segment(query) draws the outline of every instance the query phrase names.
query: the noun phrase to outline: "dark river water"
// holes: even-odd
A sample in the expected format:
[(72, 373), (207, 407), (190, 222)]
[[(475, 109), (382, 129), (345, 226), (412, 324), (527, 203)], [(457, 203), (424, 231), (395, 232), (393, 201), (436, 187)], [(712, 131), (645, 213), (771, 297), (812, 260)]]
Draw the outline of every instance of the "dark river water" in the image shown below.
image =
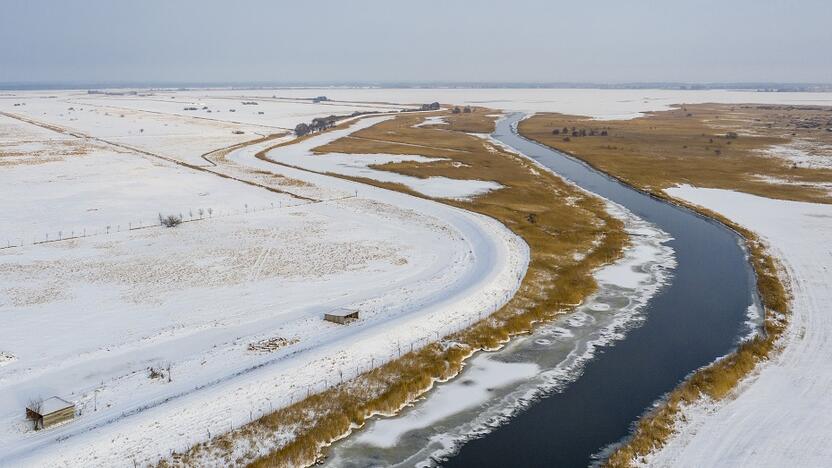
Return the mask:
[[(672, 248), (676, 266), (651, 290), (648, 282), (630, 291), (605, 285), (574, 312), (558, 318), (496, 352), (482, 353), (471, 359), (457, 379), (437, 386), (423, 399), (392, 418), (375, 418), (359, 433), (336, 444), (327, 463), (340, 468), (391, 466), (502, 467), (584, 467), (595, 462), (606, 449), (627, 436), (633, 423), (656, 401), (678, 384), (686, 375), (730, 352), (748, 331), (748, 308), (757, 303), (754, 276), (735, 232), (685, 209), (658, 200), (626, 186), (561, 153), (518, 136), (512, 129), (524, 115), (514, 114), (499, 122), (494, 137), (580, 186), (618, 204), (667, 233), (663, 249)], [(637, 302), (638, 314), (615, 340), (598, 339)], [(511, 384), (512, 373), (531, 364), (535, 370)], [(645, 295), (640, 303), (632, 293)], [(482, 392), (490, 395), (480, 404)]]
[(645, 311), (646, 321), (639, 327), (628, 332), (625, 339), (606, 349), (587, 364), (581, 376), (563, 390), (539, 400), (506, 424), (462, 446), (457, 454), (441, 464), (448, 467), (517, 466), (549, 466), (582, 467), (592, 463), (592, 456), (627, 435), (633, 422), (655, 401), (678, 384), (686, 375), (734, 349), (743, 330), (748, 308), (756, 299), (753, 274), (735, 233), (716, 223), (632, 189), (561, 153), (518, 136), (511, 128), (524, 116), (515, 114), (499, 123), (494, 136), (503, 143), (530, 157), (580, 186), (624, 206), (637, 215), (669, 233), (675, 239), (667, 243), (676, 251), (677, 267), (670, 282), (650, 301)]

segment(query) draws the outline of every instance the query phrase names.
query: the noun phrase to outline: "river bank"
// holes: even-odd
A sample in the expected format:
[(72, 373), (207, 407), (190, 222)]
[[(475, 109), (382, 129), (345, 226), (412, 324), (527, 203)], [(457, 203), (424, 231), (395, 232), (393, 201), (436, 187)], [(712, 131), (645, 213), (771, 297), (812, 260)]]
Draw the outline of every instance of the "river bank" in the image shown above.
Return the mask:
[(604, 451), (610, 444), (628, 435), (631, 423), (665, 393), (671, 390), (691, 372), (730, 352), (747, 333), (746, 323), (757, 304), (754, 274), (747, 262), (741, 239), (734, 231), (686, 209), (667, 203), (626, 186), (576, 160), (516, 135), (511, 128), (524, 116), (514, 115), (498, 125), (495, 138), (588, 190), (622, 204), (640, 217), (655, 224), (675, 238), (667, 244), (675, 250), (678, 264), (670, 284), (656, 295), (645, 312), (647, 319), (643, 325), (629, 332), (626, 339), (588, 363), (582, 376), (562, 392), (551, 395), (483, 438), (469, 442), (443, 466), (473, 466), (480, 463), (556, 464), (562, 466), (583, 466), (606, 455)]
[[(448, 379), (458, 372), (463, 360), (478, 350), (497, 348), (517, 334), (526, 333), (538, 323), (546, 321), (581, 302), (596, 286), (591, 274), (597, 266), (616, 260), (627, 239), (620, 220), (607, 214), (603, 202), (550, 174), (537, 170), (533, 164), (466, 133), (414, 127), (426, 116), (407, 114), (361, 130), (345, 140), (359, 153), (379, 155), (380, 151), (363, 151), (353, 145), (384, 145), (387, 154), (418, 153), (438, 150), (390, 137), (385, 125), (395, 125), (403, 137), (421, 139), (439, 133), (442, 149), (457, 148), (450, 154), (460, 165), (440, 164), (444, 173), (437, 173), (433, 161), (420, 161), (430, 176), (440, 179), (493, 180), (502, 187), (471, 198), (443, 199), (444, 203), (497, 218), (522, 237), (531, 246), (529, 268), (518, 291), (504, 307), (489, 317), (469, 325), (467, 329), (410, 352), (403, 350), (401, 357), (349, 381), (275, 412), (173, 458), (175, 462), (196, 464), (221, 459), (232, 461), (241, 453), (238, 447), (259, 446), (259, 441), (270, 440), (277, 444), (275, 450), (259, 459), (255, 464), (303, 464), (313, 462), (321, 449), (363, 423), (364, 419), (378, 413), (390, 414), (431, 388), (434, 382)], [(316, 169), (324, 167), (341, 170), (337, 164), (326, 166), (327, 151), (343, 161), (345, 151), (334, 149), (331, 144), (319, 150), (325, 154), (305, 155), (296, 152), (275, 154), (273, 162), (255, 158), (259, 170), (267, 170), (271, 163), (277, 172), (306, 171), (309, 177), (327, 177)], [(427, 198), (407, 186), (374, 180), (370, 177), (359, 179), (364, 183)], [(382, 141), (364, 132), (382, 131), (388, 141)], [(484, 166), (499, 167), (500, 171), (486, 171)], [(349, 175), (338, 176), (343, 179), (357, 179)], [(259, 452), (243, 449), (248, 454)], [(540, 203), (530, 205), (529, 199)]]
[(510, 424), (513, 417), (531, 407), (551, 393), (561, 391), (581, 376), (585, 363), (626, 337), (629, 330), (639, 326), (647, 319), (642, 312), (646, 304), (670, 280), (675, 263), (672, 249), (663, 244), (670, 240), (667, 235), (618, 206), (610, 203), (607, 207), (609, 212), (623, 221), (632, 242), (620, 260), (593, 273), (600, 289), (576, 309), (534, 329), (529, 335), (517, 338), (501, 350), (481, 353), (469, 360), (460, 374), (453, 380), (440, 384), (392, 418), (373, 418), (355, 435), (337, 443), (330, 449), (325, 465), (336, 467), (391, 466), (429, 466), (447, 461), (466, 442), (485, 435), (504, 424)]

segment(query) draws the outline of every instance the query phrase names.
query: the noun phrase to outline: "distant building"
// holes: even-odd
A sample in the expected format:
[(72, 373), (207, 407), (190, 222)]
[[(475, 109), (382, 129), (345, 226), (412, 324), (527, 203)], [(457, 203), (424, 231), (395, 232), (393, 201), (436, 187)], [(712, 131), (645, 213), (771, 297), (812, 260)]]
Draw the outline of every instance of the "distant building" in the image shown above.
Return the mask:
[(54, 396), (43, 401), (27, 406), (26, 411), (27, 418), (34, 421), (35, 429), (41, 428), (41, 429), (50, 427), (60, 423), (74, 419), (75, 415), (75, 404), (56, 396)]
[(341, 324), (346, 324), (350, 322), (359, 318), (359, 311), (354, 309), (344, 308), (340, 308), (324, 314), (324, 319), (331, 322)]

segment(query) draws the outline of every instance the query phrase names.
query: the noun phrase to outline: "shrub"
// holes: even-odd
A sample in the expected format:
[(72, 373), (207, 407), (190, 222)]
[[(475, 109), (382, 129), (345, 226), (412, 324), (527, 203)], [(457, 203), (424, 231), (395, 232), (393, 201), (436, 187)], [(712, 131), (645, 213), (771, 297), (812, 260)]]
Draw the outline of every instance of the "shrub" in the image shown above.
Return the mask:
[[(35, 412), (39, 413), (41, 409), (43, 400), (40, 398), (33, 398), (28, 401), (27, 409), (30, 409)], [(38, 429), (38, 423), (39, 421), (36, 414), (26, 411), (26, 418), (32, 421), (34, 426), (33, 428), (36, 430)]]
[(170, 228), (175, 227), (182, 223), (182, 219), (181, 215), (179, 216), (173, 215), (163, 216), (159, 213), (159, 221), (162, 226)]
[(295, 128), (295, 134), (298, 136), (303, 136), (309, 133), (310, 129), (308, 125), (304, 123), (299, 123)]

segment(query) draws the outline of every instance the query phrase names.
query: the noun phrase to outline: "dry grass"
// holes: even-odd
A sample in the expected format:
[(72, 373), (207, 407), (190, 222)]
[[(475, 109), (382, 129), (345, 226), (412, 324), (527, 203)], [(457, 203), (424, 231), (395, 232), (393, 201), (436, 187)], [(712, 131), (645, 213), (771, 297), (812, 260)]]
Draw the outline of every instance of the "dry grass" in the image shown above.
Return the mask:
[[(529, 161), (498, 149), (480, 139), (455, 130), (411, 127), (425, 118), (425, 114), (403, 114), (392, 120), (361, 131), (357, 138), (344, 138), (318, 150), (354, 153), (389, 151), (404, 154), (440, 155), (463, 163), (467, 166), (392, 164), (381, 168), (417, 176), (440, 175), (455, 178), (481, 178), (498, 181), (504, 188), (481, 196), (471, 201), (446, 202), (498, 219), (524, 239), (531, 248), (530, 266), (517, 294), (500, 310), (466, 330), (416, 351), (340, 385), (262, 418), (240, 429), (212, 440), (176, 457), (178, 463), (197, 464), (206, 453), (230, 460), (231, 448), (242, 439), (264, 438), (286, 428), (293, 428), (295, 438), (269, 455), (252, 462), (252, 466), (293, 466), (311, 464), (326, 446), (375, 413), (390, 414), (428, 390), (435, 381), (447, 379), (459, 372), (464, 359), (479, 350), (498, 348), (513, 336), (530, 332), (537, 323), (548, 321), (579, 303), (597, 287), (591, 273), (595, 268), (618, 259), (627, 241), (622, 222), (606, 214), (603, 202), (534, 167)], [(400, 186), (363, 179), (370, 184), (412, 193)], [(469, 121), (457, 125), (449, 114), (450, 128), (472, 128)], [(425, 148), (410, 146), (425, 143), (437, 148), (426, 154)]]
[(453, 131), (473, 133), (493, 133), (496, 119), (496, 117), (491, 117), (499, 114), (493, 110), (480, 107), (472, 107), (472, 112), (453, 115), (452, 118), (445, 119), (449, 124), (438, 127)]
[[(829, 198), (816, 189), (763, 184), (747, 174), (761, 174), (783, 178), (788, 176), (808, 180), (829, 179), (829, 171), (793, 168), (778, 160), (759, 156), (759, 150), (771, 145), (786, 143), (791, 135), (781, 135), (788, 130), (786, 123), (824, 116), (825, 109), (771, 108), (767, 106), (745, 106), (703, 105), (656, 113), (644, 118), (625, 122), (595, 122), (580, 118), (548, 114), (534, 117), (521, 124), (520, 132), (525, 136), (566, 152), (636, 187), (672, 203), (683, 205), (721, 222), (738, 232), (744, 238), (757, 279), (757, 287), (766, 310), (765, 334), (742, 343), (734, 353), (692, 374), (667, 396), (663, 404), (641, 418), (628, 440), (614, 451), (604, 464), (610, 467), (630, 467), (633, 462), (662, 447), (673, 433), (682, 408), (704, 397), (716, 400), (724, 398), (762, 361), (769, 358), (787, 324), (790, 297), (778, 274), (778, 266), (755, 234), (718, 214), (671, 198), (660, 189), (682, 183), (736, 190), (776, 198), (829, 203)], [(564, 141), (562, 135), (553, 135), (551, 129), (567, 127), (570, 131), (572, 127), (606, 129), (610, 135), (579, 137)], [(801, 138), (824, 142), (827, 136), (814, 131), (806, 131)], [(725, 149), (719, 156), (708, 154), (715, 146)], [(741, 134), (736, 139), (723, 137), (730, 130)]]
[(693, 373), (666, 397), (664, 403), (641, 418), (630, 437), (610, 455), (603, 466), (618, 468), (630, 467), (637, 460), (662, 447), (675, 431), (676, 422), (684, 406), (692, 404), (704, 397), (717, 401), (730, 394), (741, 380), (750, 374), (759, 363), (768, 359), (786, 328), (788, 322), (790, 297), (778, 274), (777, 262), (766, 252), (765, 246), (755, 234), (714, 212), (693, 206), (689, 207), (722, 222), (735, 230), (744, 237), (751, 261), (757, 277), (757, 287), (766, 312), (763, 334), (741, 344), (735, 352), (716, 362)]
[[(832, 133), (824, 129), (832, 123), (832, 108), (813, 108), (741, 105), (702, 104), (683, 106), (673, 110), (653, 113), (641, 118), (623, 121), (596, 121), (583, 117), (558, 114), (539, 114), (520, 123), (519, 130), (525, 136), (578, 157), (600, 170), (620, 178), (629, 184), (655, 193), (673, 185), (685, 183), (697, 186), (735, 190), (771, 198), (822, 203), (832, 203), (828, 190), (810, 185), (832, 181), (832, 169), (815, 169), (791, 163), (783, 159), (765, 156), (760, 150), (797, 139), (822, 144), (832, 144)], [(577, 130), (608, 131), (608, 136), (569, 137), (569, 141), (564, 141), (564, 134), (552, 134), (553, 129), (567, 128), (570, 133), (573, 127)], [(758, 176), (780, 179), (784, 183), (769, 183)], [(820, 127), (803, 128), (809, 122)], [(729, 132), (738, 133), (736, 138), (728, 138)]]

